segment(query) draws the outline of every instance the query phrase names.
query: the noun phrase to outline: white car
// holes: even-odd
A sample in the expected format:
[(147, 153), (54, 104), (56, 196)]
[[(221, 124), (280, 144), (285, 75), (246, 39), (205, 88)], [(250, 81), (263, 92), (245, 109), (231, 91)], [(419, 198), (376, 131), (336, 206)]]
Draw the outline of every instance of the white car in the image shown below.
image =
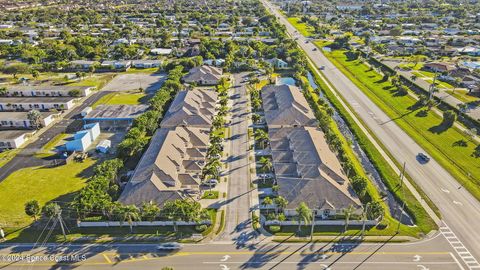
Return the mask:
[(219, 182), (215, 179), (210, 179), (206, 181), (203, 183), (203, 184), (207, 186), (216, 186)]
[(183, 245), (179, 243), (175, 242), (166, 242), (168, 243), (163, 243), (157, 246), (157, 250), (178, 250), (183, 248)]

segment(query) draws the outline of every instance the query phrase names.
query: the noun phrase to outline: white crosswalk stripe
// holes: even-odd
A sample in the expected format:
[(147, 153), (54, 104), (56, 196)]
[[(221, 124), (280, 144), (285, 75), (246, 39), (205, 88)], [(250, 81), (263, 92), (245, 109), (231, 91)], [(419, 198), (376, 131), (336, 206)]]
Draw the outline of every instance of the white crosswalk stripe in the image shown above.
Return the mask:
[(447, 225), (445, 225), (439, 229), (442, 234), (450, 244), (468, 268), (469, 270), (476, 269), (480, 269), (480, 265), (478, 261), (477, 261), (463, 244), (451, 230)]

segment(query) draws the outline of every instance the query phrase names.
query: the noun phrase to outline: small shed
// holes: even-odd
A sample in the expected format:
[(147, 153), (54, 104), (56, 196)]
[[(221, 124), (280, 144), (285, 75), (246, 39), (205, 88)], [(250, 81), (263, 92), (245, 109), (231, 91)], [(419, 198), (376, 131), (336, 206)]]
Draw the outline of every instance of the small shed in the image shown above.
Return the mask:
[(108, 152), (111, 147), (111, 141), (109, 140), (101, 140), (97, 146), (96, 145), (96, 150), (99, 152), (104, 153), (104, 154)]

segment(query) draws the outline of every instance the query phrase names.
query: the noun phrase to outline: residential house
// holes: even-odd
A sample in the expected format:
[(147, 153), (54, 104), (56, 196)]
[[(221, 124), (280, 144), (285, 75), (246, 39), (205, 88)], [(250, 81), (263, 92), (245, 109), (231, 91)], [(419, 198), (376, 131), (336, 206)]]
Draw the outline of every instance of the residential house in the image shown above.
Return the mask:
[(317, 126), (317, 121), (314, 114), (311, 110), (307, 101), (298, 87), (290, 85), (268, 85), (263, 88), (261, 92), (266, 121), (271, 128), (280, 128), (286, 126)]
[(288, 200), (288, 204), (284, 209), (285, 216), (293, 216), (297, 214), (295, 209), (303, 202), (315, 213), (317, 218), (327, 219), (338, 214), (343, 214), (345, 209), (352, 207), (359, 214), (362, 208), (360, 201), (350, 186), (348, 181), (336, 156), (330, 149), (324, 137), (324, 133), (315, 127), (284, 127), (282, 128), (269, 128), (269, 133), (273, 166), (277, 183), (279, 187), (278, 194)]
[(192, 90), (188, 90), (180, 91), (176, 96), (162, 120), (161, 125), (162, 128), (173, 128), (178, 126), (199, 127), (205, 128), (212, 126), (212, 120), (215, 114), (217, 94), (214, 90), (196, 89)]
[(41, 111), (54, 109), (57, 110), (68, 110), (74, 107), (75, 97), (0, 97), (0, 111), (28, 111), (34, 109), (41, 110)]
[(103, 61), (101, 64), (101, 68), (116, 70), (127, 70), (131, 67), (132, 63), (132, 61), (128, 60), (120, 60), (116, 61)]
[(70, 67), (75, 70), (78, 70), (89, 71), (91, 67), (98, 65), (99, 65), (99, 62), (95, 61), (83, 60), (75, 60), (70, 62)]
[(3, 96), (12, 97), (81, 97), (85, 97), (91, 94), (94, 88), (89, 86), (44, 86), (22, 85), (12, 86), (6, 87), (6, 91)]
[(21, 147), (33, 133), (34, 132), (23, 130), (0, 130), (0, 150), (13, 149), (15, 149)]
[[(60, 113), (48, 112), (41, 112), (40, 115), (39, 123), (34, 123), (28, 116), (28, 112), (0, 112), (0, 128), (14, 128), (29, 129), (36, 128), (45, 127), (51, 124)], [(40, 126), (35, 126), (37, 124)]]
[(454, 70), (455, 68), (455, 66), (447, 63), (435, 62), (430, 62), (432, 63), (428, 63), (424, 64), (423, 68), (434, 72), (447, 73)]
[(265, 61), (275, 68), (279, 69), (283, 69), (288, 68), (288, 63), (282, 60), (283, 59), (275, 58), (271, 58), (273, 59), (268, 59)]
[(132, 62), (132, 66), (136, 68), (147, 68), (160, 67), (162, 62), (161, 60), (133, 60)]
[(189, 72), (188, 74), (183, 77), (183, 81), (186, 83), (194, 83), (200, 85), (214, 85), (218, 84), (221, 78), (223, 73), (222, 69), (216, 67), (204, 65), (201, 66), (192, 68)]

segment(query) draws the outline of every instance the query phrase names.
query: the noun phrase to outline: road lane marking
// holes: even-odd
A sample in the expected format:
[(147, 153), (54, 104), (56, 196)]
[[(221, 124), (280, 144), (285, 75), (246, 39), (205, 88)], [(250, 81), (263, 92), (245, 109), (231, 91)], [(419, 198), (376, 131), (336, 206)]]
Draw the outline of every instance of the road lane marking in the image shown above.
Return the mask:
[(112, 262), (106, 254), (102, 254), (104, 258), (107, 262), (108, 264), (112, 264)]
[(441, 191), (448, 194), (449, 193), (451, 192), (447, 189), (443, 188), (441, 188)]
[[(394, 264), (411, 265), (419, 265), (415, 262), (409, 262), (387, 261), (347, 261), (325, 261), (321, 262), (315, 261), (232, 261), (224, 264), (249, 264), (247, 265), (256, 264), (280, 264), (278, 263), (285, 264), (379, 264), (396, 265)], [(427, 262), (422, 262), (423, 265), (447, 265), (456, 264), (456, 261), (445, 262), (429, 261)], [(218, 264), (218, 262), (201, 262), (204, 264)]]
[(458, 201), (455, 201), (454, 199), (453, 203), (457, 205), (463, 206), (463, 203), (462, 203)]
[(444, 221), (444, 226), (440, 227), (440, 231), (452, 247), (468, 268), (469, 270), (474, 269), (480, 268), (480, 264), (478, 262), (475, 258), (463, 244), (460, 240), (450, 228)]

